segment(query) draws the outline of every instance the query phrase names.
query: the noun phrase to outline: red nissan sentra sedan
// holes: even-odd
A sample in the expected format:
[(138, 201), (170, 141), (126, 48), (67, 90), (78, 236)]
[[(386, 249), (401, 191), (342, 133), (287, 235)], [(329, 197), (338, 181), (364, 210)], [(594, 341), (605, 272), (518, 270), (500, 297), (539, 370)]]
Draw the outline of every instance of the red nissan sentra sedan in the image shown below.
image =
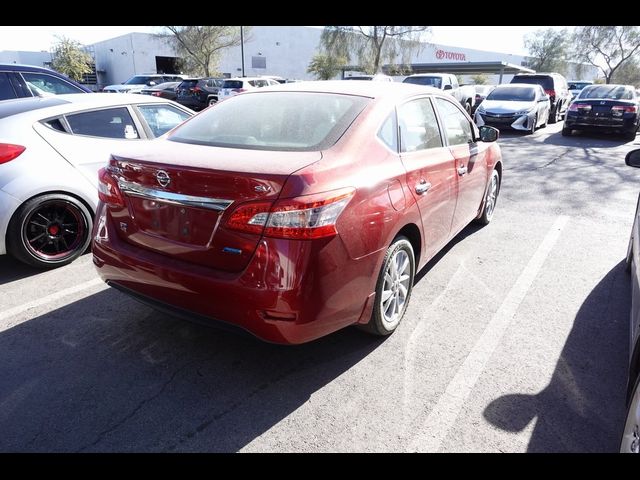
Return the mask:
[(93, 258), (99, 274), (107, 283), (151, 305), (196, 319), (238, 326), (267, 341), (290, 344), (304, 343), (356, 323), (378, 336), (393, 333), (406, 311), (416, 272), (473, 219), (486, 224), (491, 220), (500, 188), (502, 165), (496, 130), (488, 126), (478, 129), (454, 99), (428, 87), (396, 83), (323, 81), (286, 84), (241, 94), (207, 109), (159, 139), (112, 156), (108, 166), (100, 171), (100, 201), (93, 233)]

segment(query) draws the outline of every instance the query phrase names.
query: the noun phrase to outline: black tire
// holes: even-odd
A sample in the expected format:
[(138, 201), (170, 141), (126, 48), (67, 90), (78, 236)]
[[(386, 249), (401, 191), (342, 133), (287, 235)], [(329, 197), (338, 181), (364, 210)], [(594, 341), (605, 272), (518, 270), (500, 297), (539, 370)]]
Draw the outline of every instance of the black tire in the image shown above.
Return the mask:
[(537, 120), (537, 113), (533, 118), (531, 127), (527, 130), (526, 134), (531, 134), (535, 133), (536, 126)]
[[(404, 315), (411, 296), (415, 274), (415, 258), (413, 248), (409, 240), (403, 236), (397, 236), (386, 252), (378, 277), (372, 315), (368, 323), (359, 327), (363, 330), (376, 336), (385, 336), (391, 334), (398, 326)], [(389, 283), (389, 275), (386, 275), (387, 270), (392, 268), (392, 262), (405, 259), (409, 261), (408, 270), (409, 278), (401, 282), (406, 290), (406, 294), (398, 312), (391, 316), (386, 315), (385, 307), (392, 307), (391, 311), (397, 309), (398, 299), (402, 293), (398, 283), (394, 285)], [(385, 291), (391, 293), (383, 302), (383, 293), (386, 285), (389, 289)], [(406, 272), (406, 268), (400, 274)]]
[(636, 136), (636, 130), (634, 130), (630, 131), (624, 132), (624, 139), (628, 141), (632, 141), (635, 140)]
[(465, 107), (464, 105), (465, 111), (470, 115), (468, 116), (472, 116), (472, 105), (470, 101), (466, 101), (468, 102), (465, 102)]
[(572, 129), (565, 126), (563, 126), (562, 131), (562, 136), (568, 137), (572, 135)]
[[(483, 206), (481, 214), (477, 217), (476, 222), (482, 225), (486, 225), (490, 223), (494, 214), (500, 190), (500, 174), (494, 169), (491, 176), (485, 197), (483, 200)], [(495, 182), (495, 190), (494, 187), (494, 180)]]
[(207, 99), (208, 106), (215, 105), (213, 104), (217, 103), (217, 98), (215, 97), (211, 97)]
[(638, 376), (634, 385), (630, 392), (628, 403), (627, 415), (625, 417), (625, 423), (621, 438), (619, 450), (620, 453), (640, 453), (640, 441), (638, 438), (638, 433), (637, 414), (640, 407), (640, 376)]
[(22, 262), (34, 267), (48, 269), (59, 267), (70, 263), (84, 253), (89, 246), (93, 224), (91, 213), (83, 203), (74, 197), (63, 194), (46, 194), (31, 199), (24, 203), (14, 214), (9, 224), (7, 232), (7, 249), (9, 253)]
[(553, 124), (557, 123), (558, 119), (558, 112), (560, 105), (556, 105), (556, 107), (551, 109), (549, 115), (548, 122), (549, 124)]

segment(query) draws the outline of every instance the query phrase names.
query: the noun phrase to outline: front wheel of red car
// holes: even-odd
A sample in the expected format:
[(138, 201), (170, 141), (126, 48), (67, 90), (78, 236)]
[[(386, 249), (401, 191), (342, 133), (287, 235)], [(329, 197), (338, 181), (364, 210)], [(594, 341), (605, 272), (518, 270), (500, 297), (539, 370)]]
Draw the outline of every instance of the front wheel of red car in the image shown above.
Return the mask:
[(490, 181), (490, 184), (484, 200), (484, 206), (482, 212), (476, 220), (476, 222), (482, 225), (486, 225), (491, 222), (497, 201), (500, 189), (500, 176), (494, 168)]
[(400, 236), (395, 239), (386, 252), (376, 285), (376, 294), (372, 316), (368, 324), (361, 327), (373, 335), (385, 336), (391, 334), (398, 326), (404, 315), (411, 295), (415, 273), (415, 258), (412, 245), (406, 237)]

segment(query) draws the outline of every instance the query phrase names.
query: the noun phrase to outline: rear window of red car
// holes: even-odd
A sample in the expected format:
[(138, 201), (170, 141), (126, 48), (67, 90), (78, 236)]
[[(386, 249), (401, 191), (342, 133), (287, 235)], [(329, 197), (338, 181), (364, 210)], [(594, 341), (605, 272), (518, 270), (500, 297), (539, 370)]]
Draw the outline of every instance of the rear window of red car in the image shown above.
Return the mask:
[(264, 92), (240, 95), (220, 103), (188, 121), (167, 138), (172, 141), (222, 147), (264, 150), (300, 151), (323, 150), (333, 145), (340, 138), (369, 102), (369, 98), (357, 96), (303, 92)]

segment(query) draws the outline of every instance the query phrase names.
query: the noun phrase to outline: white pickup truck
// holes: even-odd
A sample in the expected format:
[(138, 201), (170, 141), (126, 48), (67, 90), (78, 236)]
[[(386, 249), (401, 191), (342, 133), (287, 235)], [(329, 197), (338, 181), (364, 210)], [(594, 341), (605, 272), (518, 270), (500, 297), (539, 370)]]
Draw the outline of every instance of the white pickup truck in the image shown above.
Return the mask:
[(408, 76), (402, 82), (434, 87), (441, 90), (455, 97), (465, 109), (470, 116), (475, 99), (475, 89), (473, 85), (459, 86), (456, 76), (452, 74), (438, 73), (431, 73), (427, 74), (416, 74)]

